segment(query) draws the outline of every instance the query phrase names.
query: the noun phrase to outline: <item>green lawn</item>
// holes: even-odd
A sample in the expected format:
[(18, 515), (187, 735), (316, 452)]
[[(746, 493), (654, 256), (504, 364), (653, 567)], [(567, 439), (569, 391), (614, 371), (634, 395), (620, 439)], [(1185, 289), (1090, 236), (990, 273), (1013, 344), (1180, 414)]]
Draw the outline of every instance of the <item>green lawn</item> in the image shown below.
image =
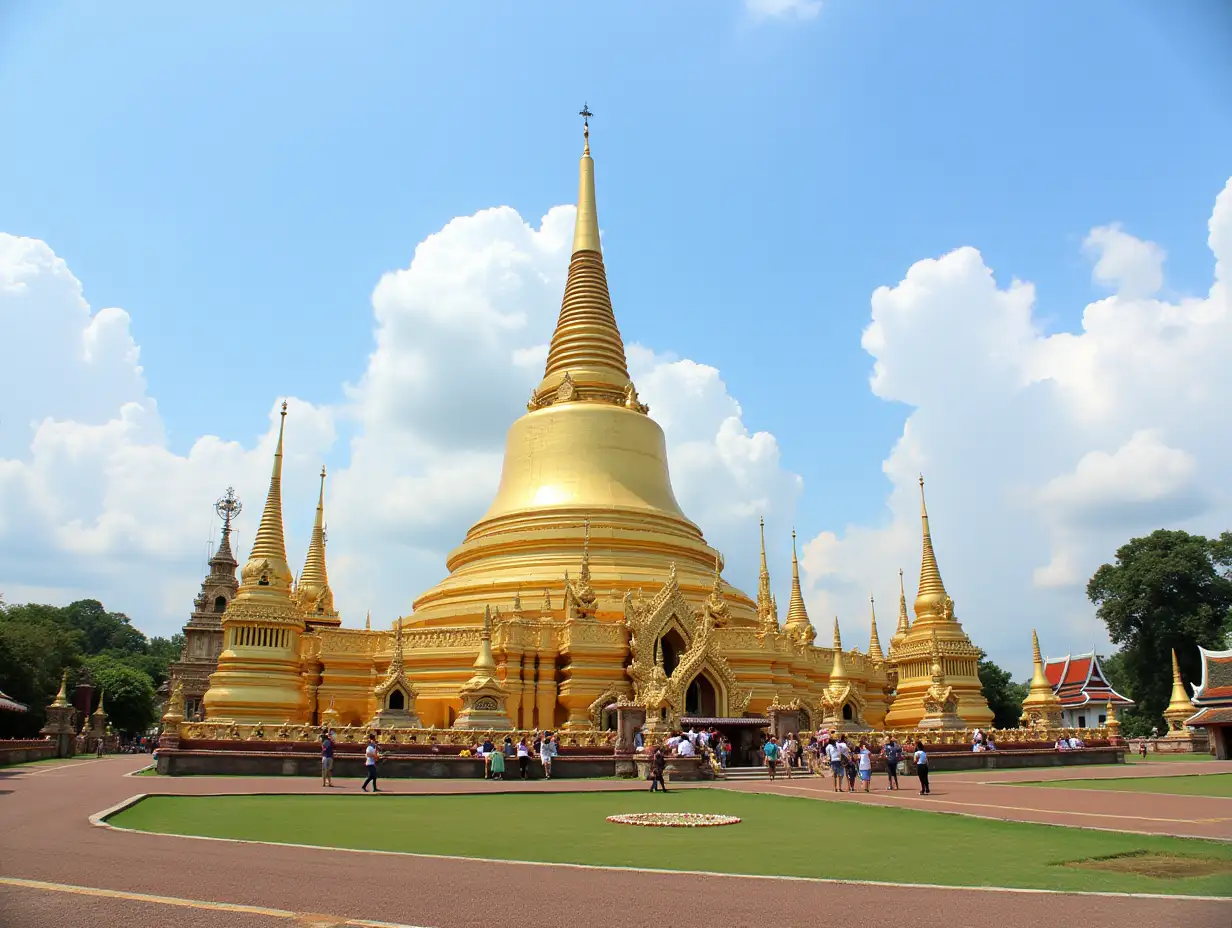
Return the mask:
[(1134, 777), (1099, 779), (1059, 780), (1015, 784), (1058, 788), (1106, 790), (1232, 798), (1232, 773), (1190, 774), (1176, 776)]
[[(115, 825), (138, 830), (289, 843), (489, 858), (848, 879), (1060, 889), (1232, 895), (1232, 844), (1134, 835), (989, 820), (893, 808), (709, 789), (689, 789), (662, 795), (634, 792), (444, 796), (339, 795), (186, 797), (152, 796), (109, 819)], [(1069, 866), (1081, 860), (1145, 853), (1175, 865), (1179, 858), (1205, 858), (1208, 875), (1176, 878), (1143, 878), (1142, 873)], [(607, 814), (652, 810), (715, 812), (741, 816), (742, 824), (702, 829), (643, 828), (607, 823)]]
[(1127, 752), (1126, 759), (1127, 763), (1137, 763), (1144, 764), (1193, 761), (1197, 762), (1208, 761), (1213, 761), (1214, 757), (1208, 753), (1184, 753), (1172, 754), (1148, 753), (1147, 757), (1143, 758), (1138, 754), (1131, 752)]

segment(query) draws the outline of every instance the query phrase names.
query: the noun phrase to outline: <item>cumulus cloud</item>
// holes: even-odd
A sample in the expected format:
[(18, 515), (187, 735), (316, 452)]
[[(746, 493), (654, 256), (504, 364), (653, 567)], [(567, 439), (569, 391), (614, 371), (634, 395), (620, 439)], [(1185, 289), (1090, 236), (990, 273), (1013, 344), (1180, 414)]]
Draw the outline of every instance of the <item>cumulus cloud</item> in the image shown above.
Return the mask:
[(804, 566), (816, 608), (861, 613), (870, 588), (892, 603), (897, 563), (911, 579), (919, 564), (919, 471), (927, 474), (930, 521), (944, 577), (963, 620), (979, 644), (1021, 673), (1028, 667), (1027, 630), (1038, 625), (1047, 649), (1053, 653), (1107, 641), (1084, 596), (1085, 581), (1128, 538), (1164, 526), (1214, 533), (1232, 525), (1232, 444), (1227, 427), (1227, 399), (1232, 391), (1232, 186), (1231, 180), (1217, 198), (1209, 224), (1209, 244), (1216, 261), (1215, 280), (1205, 297), (1161, 301), (1164, 251), (1112, 224), (1093, 230), (1084, 243), (1095, 281), (1112, 286), (1113, 295), (1084, 307), (1081, 332), (1046, 334), (1034, 314), (1035, 290), (1019, 280), (999, 288), (979, 252), (968, 247), (912, 265), (901, 283), (876, 290), (862, 344), (874, 360), (870, 386), (876, 395), (914, 407), (882, 468), (893, 485), (884, 519), (818, 535), (806, 545)]
[(746, 8), (755, 19), (760, 20), (779, 18), (792, 18), (800, 20), (812, 19), (817, 17), (823, 5), (823, 0), (746, 0)]
[[(443, 577), (445, 556), (486, 508), (498, 483), (506, 431), (540, 377), (566, 274), (574, 219), (574, 207), (556, 207), (535, 228), (510, 208), (491, 209), (454, 220), (418, 245), (410, 266), (384, 274), (371, 293), (376, 347), (338, 408), (291, 397), (284, 467), (284, 507), (292, 569), (299, 568), (312, 511), (319, 460), (336, 442), (336, 422), (354, 424), (347, 465), (333, 472), (326, 492), (331, 578), (345, 622), (358, 625), (369, 608), (378, 624), (410, 611), (413, 598)], [(230, 483), (249, 507), (238, 522), (240, 549), (263, 503), (278, 421), (277, 400), (271, 400), (269, 428), (246, 445), (204, 435), (183, 457), (168, 450), (158, 406), (147, 393), (126, 313), (115, 308), (92, 312), (76, 279), (46, 243), (0, 235), (0, 330), (11, 353), (24, 359), (41, 389), (22, 388), (12, 364), (0, 369), (5, 395), (21, 400), (6, 407), (5, 447), (0, 456), (0, 587), (8, 601), (64, 601), (88, 595), (132, 614), (142, 628), (167, 635), (183, 624), (200, 580), (206, 537), (215, 527), (209, 504)], [(782, 470), (775, 436), (751, 431), (715, 368), (633, 344), (629, 349), (632, 374), (665, 430), (678, 498), (714, 543), (728, 552), (736, 583), (755, 579), (756, 537), (750, 521), (763, 512), (789, 519), (801, 479)]]

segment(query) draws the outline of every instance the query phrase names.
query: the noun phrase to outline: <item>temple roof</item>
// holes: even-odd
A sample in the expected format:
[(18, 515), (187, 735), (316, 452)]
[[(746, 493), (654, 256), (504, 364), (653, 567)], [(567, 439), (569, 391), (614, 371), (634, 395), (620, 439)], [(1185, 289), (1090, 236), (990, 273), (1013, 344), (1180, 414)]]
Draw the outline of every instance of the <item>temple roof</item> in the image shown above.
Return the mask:
[(1232, 650), (1214, 651), (1199, 647), (1200, 654), (1202, 658), (1202, 675), (1201, 682), (1194, 690), (1193, 702), (1199, 706), (1232, 706)]
[(0, 710), (5, 710), (17, 712), (27, 712), (29, 707), (14, 700), (2, 691), (0, 691)]
[(1093, 651), (1081, 654), (1046, 660), (1044, 666), (1045, 675), (1064, 708), (1076, 708), (1092, 703), (1105, 706), (1110, 700), (1114, 705), (1131, 706), (1134, 702), (1113, 689), (1100, 665), (1098, 655)]

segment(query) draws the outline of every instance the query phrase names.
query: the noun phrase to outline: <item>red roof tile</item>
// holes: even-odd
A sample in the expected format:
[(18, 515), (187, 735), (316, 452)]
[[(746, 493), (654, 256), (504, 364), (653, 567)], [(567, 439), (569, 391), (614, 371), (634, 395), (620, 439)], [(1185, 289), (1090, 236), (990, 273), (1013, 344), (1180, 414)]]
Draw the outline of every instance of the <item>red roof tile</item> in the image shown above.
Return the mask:
[(1059, 660), (1047, 661), (1044, 668), (1045, 675), (1050, 685), (1055, 689), (1063, 677), (1068, 658)]
[(1201, 710), (1193, 716), (1186, 720), (1185, 725), (1193, 727), (1201, 727), (1214, 724), (1232, 724), (1232, 707), (1208, 707)]

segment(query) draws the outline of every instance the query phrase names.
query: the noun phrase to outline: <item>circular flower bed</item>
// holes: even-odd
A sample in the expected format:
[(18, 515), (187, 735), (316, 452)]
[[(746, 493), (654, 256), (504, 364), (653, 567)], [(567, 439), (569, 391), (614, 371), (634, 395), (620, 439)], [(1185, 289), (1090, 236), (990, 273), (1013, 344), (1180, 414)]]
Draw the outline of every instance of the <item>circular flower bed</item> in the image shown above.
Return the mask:
[(651, 827), (710, 827), (741, 823), (741, 818), (727, 815), (677, 812), (650, 812), (613, 815), (607, 817), (607, 821), (615, 823)]

